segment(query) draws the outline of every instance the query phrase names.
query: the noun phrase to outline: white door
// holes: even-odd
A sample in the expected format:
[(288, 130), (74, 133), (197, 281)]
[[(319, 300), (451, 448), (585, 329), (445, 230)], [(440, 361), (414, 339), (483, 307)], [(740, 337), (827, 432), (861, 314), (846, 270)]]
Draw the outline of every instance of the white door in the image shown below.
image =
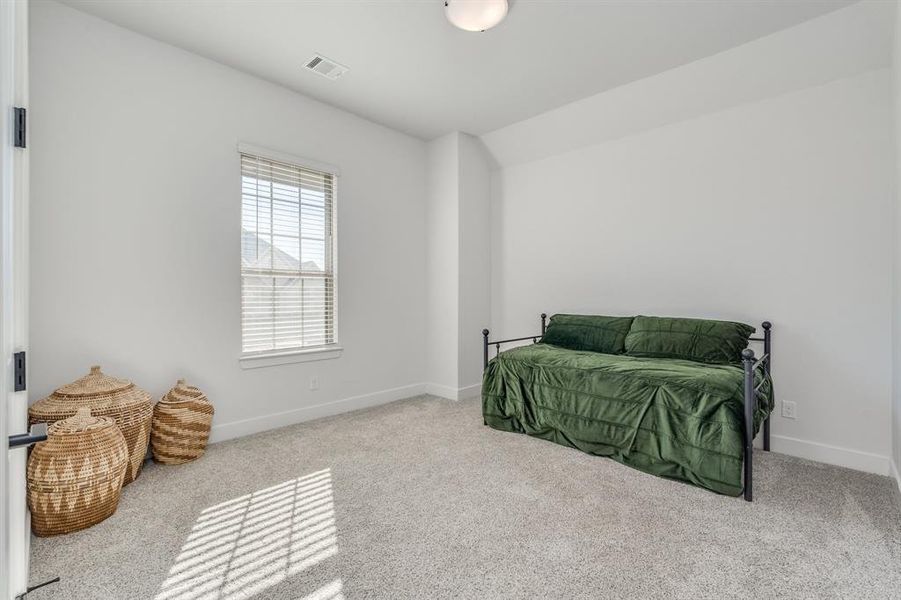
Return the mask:
[[(27, 64), (28, 0), (0, 0), (0, 108), (2, 115), (0, 146), (0, 364), (3, 370), (0, 374), (0, 442), (8, 444), (9, 435), (25, 433), (27, 424), (27, 391), (15, 392), (13, 354), (27, 349), (27, 287), (28, 177), (27, 150), (15, 146), (14, 107), (27, 107)], [(25, 501), (25, 465), (27, 450), (23, 448), (11, 449), (6, 445), (0, 461), (0, 586), (0, 600), (10, 600), (26, 591), (28, 571), (29, 529)]]

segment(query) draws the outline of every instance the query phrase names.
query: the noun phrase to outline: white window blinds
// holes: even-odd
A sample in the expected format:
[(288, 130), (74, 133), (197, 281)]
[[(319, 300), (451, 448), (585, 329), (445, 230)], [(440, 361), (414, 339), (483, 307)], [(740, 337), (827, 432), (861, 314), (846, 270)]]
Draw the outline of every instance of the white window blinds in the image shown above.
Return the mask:
[(320, 347), (335, 343), (334, 201), (336, 182), (334, 174), (248, 154), (241, 151), (242, 202), (242, 347), (245, 354)]

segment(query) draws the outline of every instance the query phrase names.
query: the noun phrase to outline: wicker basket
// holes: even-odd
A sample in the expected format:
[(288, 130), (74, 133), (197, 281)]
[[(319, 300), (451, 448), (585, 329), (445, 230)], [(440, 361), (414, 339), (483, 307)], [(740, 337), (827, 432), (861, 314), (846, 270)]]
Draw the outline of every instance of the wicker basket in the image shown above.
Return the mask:
[(180, 379), (174, 387), (155, 406), (153, 416), (151, 443), (154, 460), (164, 464), (179, 464), (195, 460), (204, 454), (210, 432), (214, 409), (212, 405), (198, 388), (186, 384), (184, 379)]
[(128, 452), (124, 437), (112, 418), (91, 416), (90, 408), (80, 408), (75, 416), (56, 422), (49, 427), (47, 441), (36, 444), (28, 459), (27, 470), (27, 500), (32, 520), (32, 531), (38, 536), (49, 536), (68, 533), (84, 529), (102, 521), (114, 513), (117, 507), (128, 462)]
[(125, 439), (129, 455), (129, 461), (123, 485), (135, 480), (140, 473), (148, 447), (153, 410), (151, 396), (127, 380), (113, 378), (102, 373), (99, 366), (92, 366), (89, 374), (56, 390), (53, 394), (35, 403), (29, 410), (29, 420), (31, 424), (44, 422), (51, 423), (73, 416), (80, 407), (88, 407), (94, 416), (108, 416), (114, 419)]

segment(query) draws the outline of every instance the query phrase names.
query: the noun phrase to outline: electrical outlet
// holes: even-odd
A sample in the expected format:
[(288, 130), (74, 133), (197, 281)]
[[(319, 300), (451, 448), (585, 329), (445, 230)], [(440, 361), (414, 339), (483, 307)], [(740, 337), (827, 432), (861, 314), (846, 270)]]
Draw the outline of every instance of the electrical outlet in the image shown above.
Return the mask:
[(311, 391), (315, 391), (319, 389), (319, 382), (318, 377), (311, 377), (310, 380), (309, 384), (309, 388)]
[(782, 401), (782, 417), (787, 418), (793, 419), (797, 418), (797, 409), (796, 402), (792, 401)]

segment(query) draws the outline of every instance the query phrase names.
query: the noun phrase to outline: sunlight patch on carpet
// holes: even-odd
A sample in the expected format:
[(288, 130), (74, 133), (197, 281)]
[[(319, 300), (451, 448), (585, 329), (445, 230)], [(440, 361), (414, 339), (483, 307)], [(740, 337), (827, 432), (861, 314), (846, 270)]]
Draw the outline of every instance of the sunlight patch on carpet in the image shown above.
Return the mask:
[(342, 580), (338, 579), (330, 583), (321, 587), (314, 592), (303, 597), (301, 600), (345, 600), (345, 596), (343, 594), (343, 584)]
[[(330, 469), (324, 469), (205, 509), (198, 518), (154, 600), (247, 600), (337, 553), (337, 535)], [(321, 587), (305, 597), (310, 600), (343, 600), (341, 579)]]

